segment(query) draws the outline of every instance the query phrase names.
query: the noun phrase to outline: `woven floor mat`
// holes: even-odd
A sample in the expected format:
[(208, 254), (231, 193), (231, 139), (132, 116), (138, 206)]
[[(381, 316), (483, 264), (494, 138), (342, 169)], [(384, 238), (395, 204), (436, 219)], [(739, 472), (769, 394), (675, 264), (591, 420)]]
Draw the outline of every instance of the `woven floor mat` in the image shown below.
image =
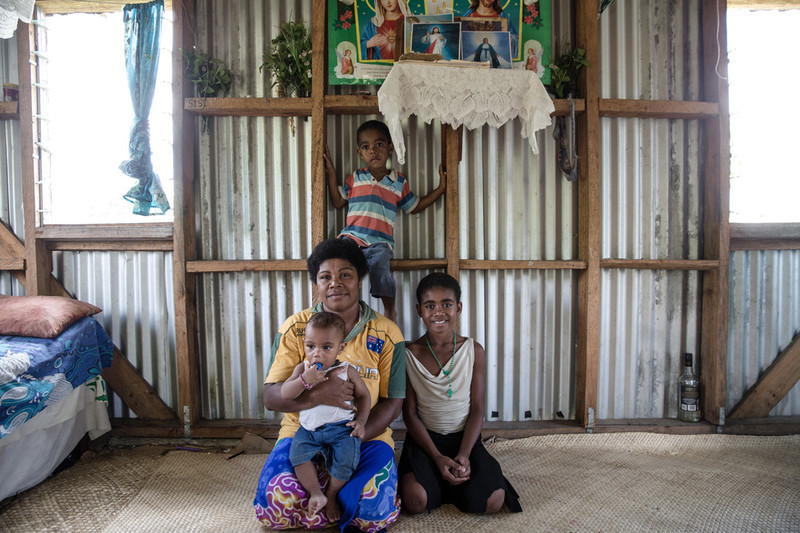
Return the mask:
[[(518, 492), (524, 513), (512, 514), (505, 510), (494, 516), (465, 515), (448, 505), (426, 515), (410, 516), (405, 514), (389, 529), (393, 532), (433, 532), (602, 531), (800, 531), (800, 435), (769, 437), (759, 436), (705, 435), (678, 436), (646, 433), (553, 435), (497, 442), (487, 445)], [(225, 454), (173, 451), (164, 456), (86, 454), (77, 465), (0, 505), (0, 530), (95, 532), (154, 531), (267, 531), (256, 520), (252, 505), (255, 486), (266, 455), (241, 455), (229, 460)]]

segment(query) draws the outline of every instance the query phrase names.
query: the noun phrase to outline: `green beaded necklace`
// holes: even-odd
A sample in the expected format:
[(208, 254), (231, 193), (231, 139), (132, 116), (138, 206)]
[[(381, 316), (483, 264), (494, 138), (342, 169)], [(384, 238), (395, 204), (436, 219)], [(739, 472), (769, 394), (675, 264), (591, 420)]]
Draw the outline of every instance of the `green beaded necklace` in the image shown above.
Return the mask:
[(455, 356), (456, 350), (456, 334), (454, 329), (453, 331), (453, 352), (450, 363), (449, 370), (445, 370), (441, 364), (432, 348), (427, 336), (427, 331), (425, 335), (425, 339), (429, 349), (443, 374), (448, 377), (448, 399), (451, 399), (453, 394), (452, 387), (451, 375), (454, 365)]

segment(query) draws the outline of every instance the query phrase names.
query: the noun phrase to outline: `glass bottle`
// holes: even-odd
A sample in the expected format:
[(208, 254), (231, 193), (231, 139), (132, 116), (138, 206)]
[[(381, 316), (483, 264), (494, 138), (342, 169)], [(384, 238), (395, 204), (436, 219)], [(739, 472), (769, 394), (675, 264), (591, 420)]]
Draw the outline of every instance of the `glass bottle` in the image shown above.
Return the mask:
[(700, 401), (700, 387), (699, 380), (693, 372), (692, 357), (692, 353), (684, 353), (684, 370), (679, 379), (679, 393), (678, 418), (683, 421), (690, 422), (697, 422), (701, 420)]

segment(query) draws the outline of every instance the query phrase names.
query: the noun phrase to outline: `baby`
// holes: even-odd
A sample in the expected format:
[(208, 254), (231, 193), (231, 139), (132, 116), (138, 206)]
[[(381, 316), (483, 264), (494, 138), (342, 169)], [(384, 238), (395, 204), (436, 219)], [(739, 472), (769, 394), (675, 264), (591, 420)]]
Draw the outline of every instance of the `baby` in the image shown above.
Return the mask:
[[(359, 462), (361, 441), (365, 433), (365, 426), (370, 410), (370, 393), (354, 366), (336, 359), (345, 347), (344, 321), (338, 315), (328, 312), (318, 312), (311, 316), (306, 326), (304, 336), (305, 360), (296, 366), (291, 376), (282, 385), (281, 394), (284, 399), (293, 399), (316, 384), (326, 380), (332, 376), (353, 382), (356, 405), (356, 411), (323, 404), (300, 411), (299, 418), (301, 426), (292, 439), (290, 450), (290, 460), (300, 483), (309, 494), (308, 510), (313, 515), (324, 508), (329, 522), (339, 521), (341, 510), (336, 500), (338, 493), (349, 479)], [(322, 452), (330, 478), (326, 492), (322, 493), (313, 459), (317, 454)]]

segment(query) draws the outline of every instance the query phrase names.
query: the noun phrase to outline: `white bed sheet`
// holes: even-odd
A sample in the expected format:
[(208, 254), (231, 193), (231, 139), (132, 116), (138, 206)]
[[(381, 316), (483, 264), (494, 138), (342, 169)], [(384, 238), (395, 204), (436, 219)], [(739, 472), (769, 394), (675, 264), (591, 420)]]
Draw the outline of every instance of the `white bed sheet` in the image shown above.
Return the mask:
[(96, 391), (84, 384), (76, 388), (58, 403), (52, 405), (24, 424), (0, 440), (0, 500), (4, 499), (34, 486), (47, 478), (75, 447), (87, 432), (92, 440), (111, 430), (106, 403), (97, 400)]

